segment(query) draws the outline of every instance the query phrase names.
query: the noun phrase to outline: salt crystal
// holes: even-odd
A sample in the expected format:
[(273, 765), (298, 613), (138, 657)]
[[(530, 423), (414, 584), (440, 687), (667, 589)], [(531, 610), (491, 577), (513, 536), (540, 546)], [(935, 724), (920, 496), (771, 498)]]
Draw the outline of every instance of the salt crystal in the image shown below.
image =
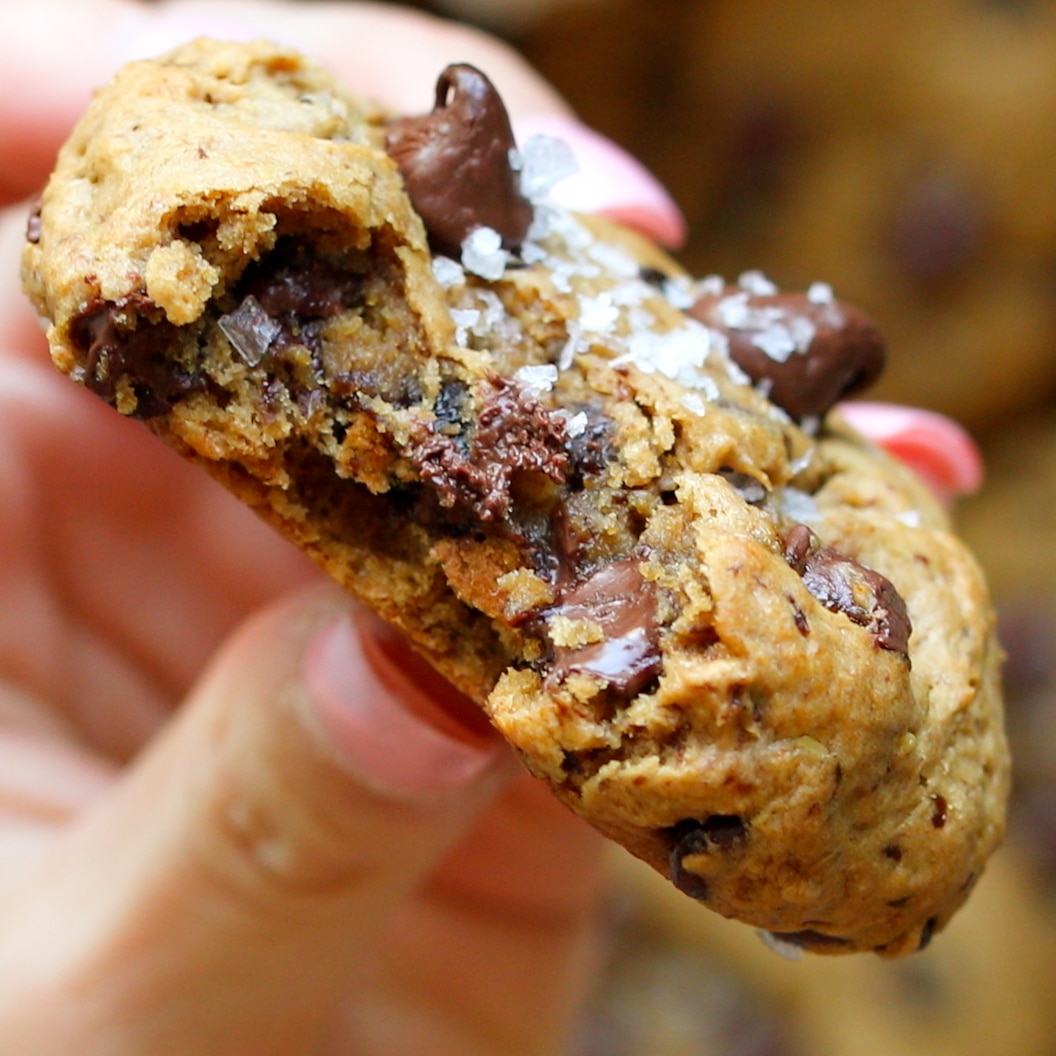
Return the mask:
[(751, 340), (752, 345), (776, 362), (783, 363), (797, 350), (797, 344), (788, 328), (783, 325), (778, 325), (754, 334)]
[(671, 305), (678, 310), (685, 311), (692, 307), (698, 297), (691, 284), (685, 280), (673, 279), (667, 279), (663, 286), (663, 294)]
[(573, 439), (582, 435), (585, 433), (588, 425), (588, 418), (584, 412), (580, 412), (568, 418), (566, 426), (568, 436)]
[(579, 167), (572, 150), (567, 143), (556, 137), (538, 134), (529, 137), (520, 152), (520, 187), (522, 195), (535, 203), (545, 197), (553, 186), (579, 171)]
[(807, 318), (802, 316), (795, 316), (790, 319), (788, 323), (792, 338), (795, 343), (798, 352), (806, 353), (815, 339), (817, 332), (815, 325)]
[(602, 293), (595, 297), (580, 297), (579, 302), (580, 311), (578, 320), (581, 331), (589, 333), (602, 334), (611, 332), (619, 318), (619, 310), (612, 302), (612, 298), (606, 293)]
[(456, 326), (456, 341), (459, 346), (466, 347), (468, 343), (467, 332), (478, 324), (481, 314), (480, 310), (470, 309), (451, 309), (450, 314), (452, 319)]
[(270, 317), (253, 295), (247, 295), (236, 310), (218, 318), (217, 324), (232, 346), (248, 366), (254, 367), (260, 364), (271, 345), (283, 330), (281, 324)]
[(780, 491), (778, 495), (780, 511), (792, 521), (809, 525), (817, 522), (819, 515), (819, 509), (816, 501), (812, 495), (794, 487), (786, 487)]
[(772, 296), (778, 293), (778, 287), (759, 270), (750, 270), (741, 274), (737, 282), (740, 288), (753, 296)]
[(501, 234), (490, 227), (479, 227), (469, 234), (462, 244), (462, 265), (465, 270), (489, 281), (495, 281), (503, 277), (510, 255), (502, 247)]
[(695, 392), (689, 392), (684, 394), (681, 401), (683, 406), (694, 414), (703, 415), (706, 413), (706, 404), (699, 394)]
[(515, 373), (514, 378), (538, 394), (551, 391), (558, 378), (558, 368), (552, 364), (538, 364), (521, 367)]
[(920, 527), (922, 523), (922, 517), (920, 511), (916, 510), (908, 510), (896, 515), (895, 519), (907, 527), (916, 528)]
[(432, 263), (433, 274), (439, 284), (446, 290), (463, 284), (465, 280), (464, 269), (455, 261), (445, 256), (437, 256)]
[(724, 291), (726, 287), (726, 283), (722, 277), (717, 275), (711, 275), (701, 280), (698, 284), (699, 296), (720, 296)]
[(808, 288), (807, 295), (807, 300), (811, 303), (817, 305), (829, 305), (833, 303), (834, 299), (834, 292), (832, 287), (828, 283), (820, 282), (815, 282)]
[(604, 268), (606, 272), (616, 277), (627, 279), (636, 279), (640, 273), (640, 266), (630, 256), (620, 248), (604, 242), (595, 242), (588, 250), (589, 257)]

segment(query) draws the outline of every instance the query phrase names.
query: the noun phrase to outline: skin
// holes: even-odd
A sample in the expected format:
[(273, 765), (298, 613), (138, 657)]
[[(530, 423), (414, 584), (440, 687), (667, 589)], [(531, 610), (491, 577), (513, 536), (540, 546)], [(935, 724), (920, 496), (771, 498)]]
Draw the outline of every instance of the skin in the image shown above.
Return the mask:
[(383, 5), (244, 2), (137, 4), (130, 0), (40, 0), (6, 15), (0, 53), (0, 140), (18, 147), (0, 154), (0, 299), (0, 891), (0, 1052), (164, 1055), (528, 1054), (561, 1052), (596, 967), (601, 841), (518, 770), (506, 750), (453, 693), (246, 510), (129, 421), (55, 373), (16, 276), (27, 207), (91, 90), (132, 54), (157, 52), (199, 32), (269, 35), (326, 61), (352, 87), (412, 113), (428, 104), (436, 71), (454, 55), (488, 70), (516, 116), (568, 118), (565, 103), (508, 49), (476, 33)]

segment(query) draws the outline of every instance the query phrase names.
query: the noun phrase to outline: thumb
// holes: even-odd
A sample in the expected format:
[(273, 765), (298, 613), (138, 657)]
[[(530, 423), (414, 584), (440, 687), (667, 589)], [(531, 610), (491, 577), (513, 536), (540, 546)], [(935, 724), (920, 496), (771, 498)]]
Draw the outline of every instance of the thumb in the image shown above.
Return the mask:
[(346, 598), (328, 586), (297, 595), (252, 620), (223, 650), (168, 730), (135, 765), (115, 794), (90, 813), (6, 904), (4, 946), (18, 975), (0, 987), (0, 1051), (41, 1053), (299, 1053), (317, 1050), (320, 1033), (355, 982), (355, 973), (387, 912), (431, 870), (503, 784), (510, 758), (492, 733), (473, 729), (408, 680), (384, 649), (372, 648)]

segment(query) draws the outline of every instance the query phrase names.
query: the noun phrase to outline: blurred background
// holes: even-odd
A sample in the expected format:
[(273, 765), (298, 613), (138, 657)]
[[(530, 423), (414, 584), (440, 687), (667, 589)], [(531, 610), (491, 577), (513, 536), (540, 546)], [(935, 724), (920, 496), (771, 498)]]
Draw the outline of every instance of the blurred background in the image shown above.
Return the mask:
[(672, 190), (692, 231), (680, 260), (699, 275), (760, 268), (783, 287), (801, 289), (820, 278), (876, 319), (889, 338), (890, 367), (873, 396), (947, 412), (969, 428), (984, 449), (990, 474), (983, 492), (960, 506), (957, 521), (990, 575), (1009, 657), (1006, 673), (1009, 725), (1017, 767), (1010, 837), (962, 913), (925, 953), (893, 964), (862, 957), (784, 962), (764, 948), (749, 929), (717, 919), (619, 855), (605, 980), (584, 1023), (580, 1056), (1056, 1056), (1056, 1005), (1048, 991), (1056, 972), (1056, 358), (1056, 0), (426, 0), (412, 5), (475, 22), (509, 39), (562, 90), (585, 120), (636, 154)]

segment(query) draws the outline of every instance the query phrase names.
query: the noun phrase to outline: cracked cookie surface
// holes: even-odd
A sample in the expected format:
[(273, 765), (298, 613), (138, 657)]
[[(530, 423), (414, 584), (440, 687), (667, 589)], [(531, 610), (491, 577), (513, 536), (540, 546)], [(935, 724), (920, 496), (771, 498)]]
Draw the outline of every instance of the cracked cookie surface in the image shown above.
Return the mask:
[[(132, 63), (98, 94), (65, 148), (28, 232), (23, 281), (43, 317), (57, 366), (209, 471), (411, 640), (445, 676), (480, 703), (527, 764), (561, 800), (709, 907), (818, 952), (872, 950), (891, 956), (922, 946), (964, 899), (1002, 835), (1008, 780), (992, 613), (980, 572), (921, 483), (843, 426), (831, 403), (877, 374), (884, 352), (871, 324), (819, 285), (803, 295), (778, 294), (761, 275), (697, 282), (636, 234), (514, 195), (519, 220), (500, 232), (469, 219), (437, 240), (428, 204), (414, 196), (407, 156), (434, 138), (347, 94), (323, 71), (280, 47), (198, 41), (156, 62)], [(491, 85), (472, 68), (452, 67), (434, 109), (461, 113), (460, 91), (492, 110)], [(534, 164), (527, 144), (512, 171)]]

